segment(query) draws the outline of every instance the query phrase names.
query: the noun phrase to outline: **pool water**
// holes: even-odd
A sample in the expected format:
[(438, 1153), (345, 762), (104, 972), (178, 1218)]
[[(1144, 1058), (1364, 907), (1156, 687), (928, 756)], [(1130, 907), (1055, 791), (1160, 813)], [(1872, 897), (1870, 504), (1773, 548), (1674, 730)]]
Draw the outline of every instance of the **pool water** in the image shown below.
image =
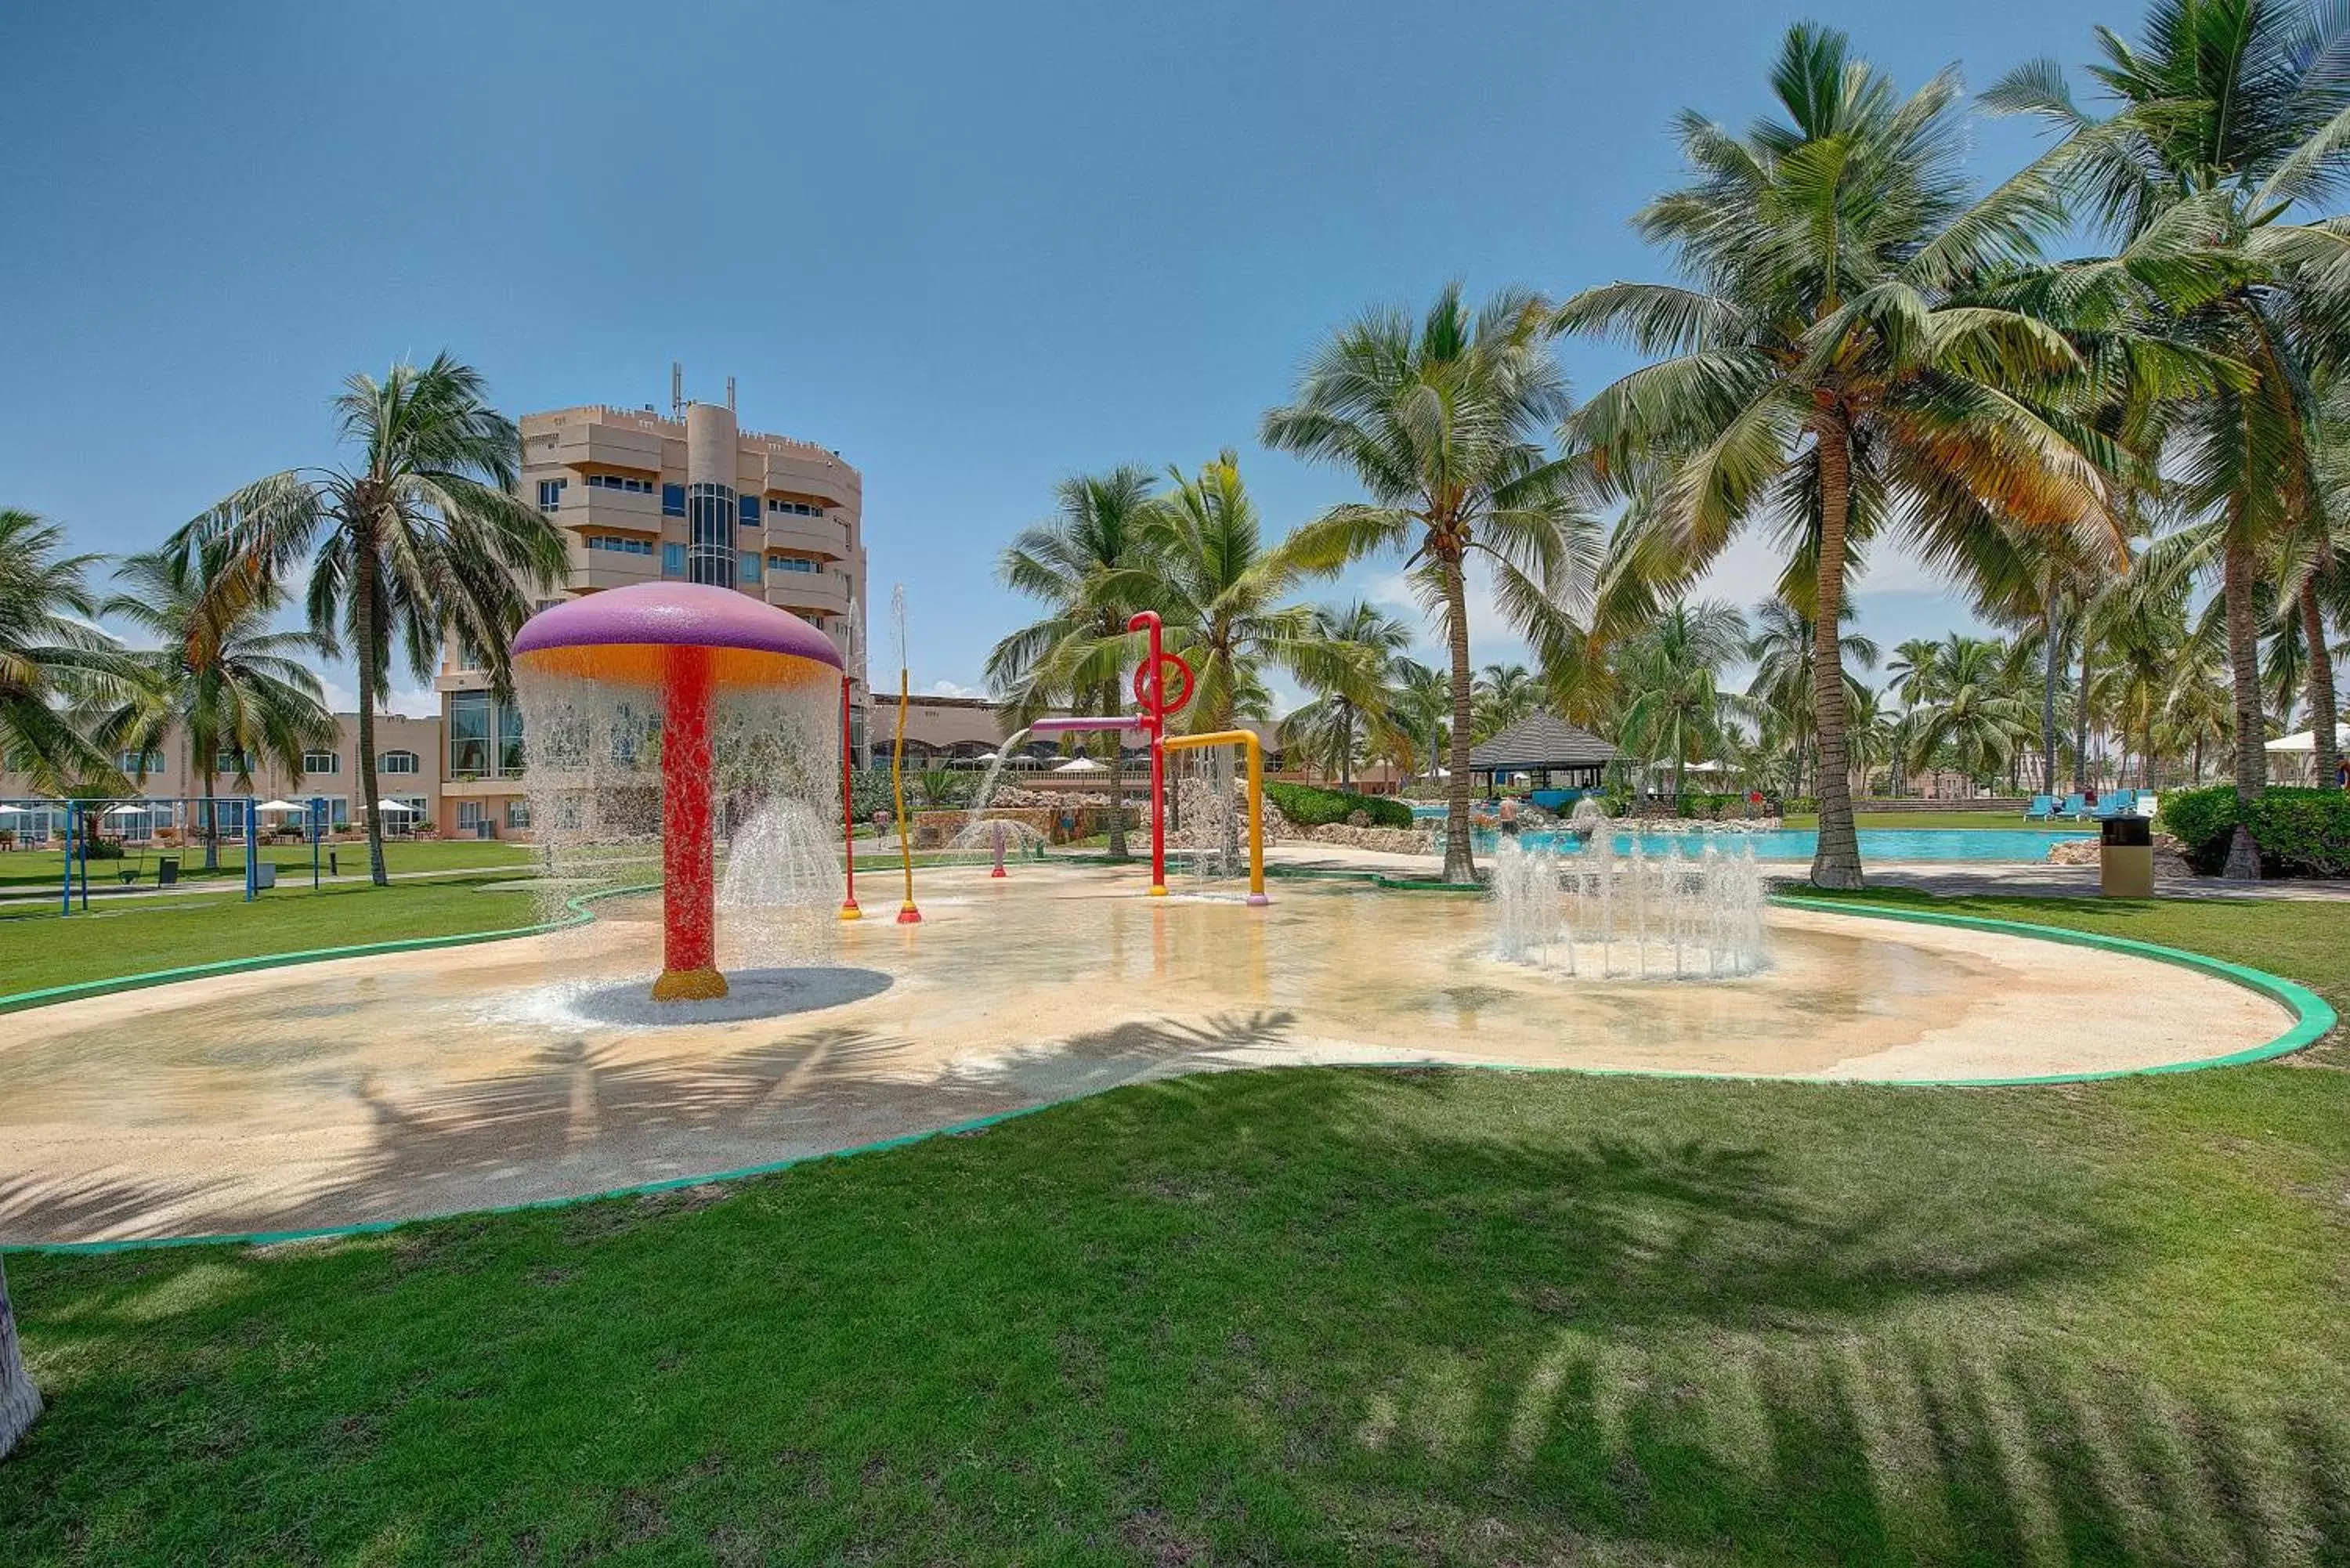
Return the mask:
[[(1857, 832), (1860, 853), (1866, 861), (2043, 861), (2054, 844), (2095, 837), (2094, 834), (2032, 829), (1865, 829)], [(1636, 840), (1646, 856), (1662, 856), (1677, 846), (1684, 857), (1700, 856), (1709, 844), (1726, 853), (1738, 853), (1749, 846), (1760, 860), (1809, 862), (1816, 853), (1817, 836), (1814, 830), (1781, 830), (1739, 833), (1616, 833), (1615, 845), (1617, 854), (1629, 854)], [(1573, 853), (1581, 841), (1572, 835), (1528, 831), (1520, 837), (1529, 846), (1554, 843), (1564, 852)], [(1499, 836), (1484, 831), (1476, 835), (1481, 850), (1490, 853)]]

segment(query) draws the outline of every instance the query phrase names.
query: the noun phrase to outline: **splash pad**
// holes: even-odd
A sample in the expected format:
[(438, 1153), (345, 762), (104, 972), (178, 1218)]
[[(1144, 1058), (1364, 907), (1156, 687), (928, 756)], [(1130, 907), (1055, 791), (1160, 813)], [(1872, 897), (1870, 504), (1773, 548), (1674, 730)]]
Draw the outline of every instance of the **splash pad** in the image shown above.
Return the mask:
[[(662, 583), (613, 589), (558, 604), (536, 615), (516, 634), (513, 659), (525, 716), (525, 767), (535, 827), (550, 870), (594, 875), (657, 843), (662, 884), (662, 968), (650, 993), (656, 1002), (711, 1001), (728, 994), (716, 963), (716, 839), (721, 814), (743, 826), (769, 877), (730, 877), (728, 905), (746, 909), (795, 908), (823, 879), (828, 917), (837, 878), (819, 810), (837, 759), (831, 716), (844, 661), (828, 637), (800, 618), (723, 587)], [(819, 856), (798, 840), (823, 843)]]

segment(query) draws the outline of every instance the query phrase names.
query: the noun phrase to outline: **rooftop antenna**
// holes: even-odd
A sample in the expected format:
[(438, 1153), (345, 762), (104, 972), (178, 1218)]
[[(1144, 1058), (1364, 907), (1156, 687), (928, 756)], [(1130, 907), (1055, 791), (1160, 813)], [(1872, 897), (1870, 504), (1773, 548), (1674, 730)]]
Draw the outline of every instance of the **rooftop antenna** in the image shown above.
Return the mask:
[(729, 375), (726, 379), (726, 406), (730, 414), (736, 411), (736, 382), (733, 375)]
[(673, 360), (671, 366), (671, 401), (672, 420), (681, 420), (683, 416), (684, 401), (682, 388), (682, 362)]

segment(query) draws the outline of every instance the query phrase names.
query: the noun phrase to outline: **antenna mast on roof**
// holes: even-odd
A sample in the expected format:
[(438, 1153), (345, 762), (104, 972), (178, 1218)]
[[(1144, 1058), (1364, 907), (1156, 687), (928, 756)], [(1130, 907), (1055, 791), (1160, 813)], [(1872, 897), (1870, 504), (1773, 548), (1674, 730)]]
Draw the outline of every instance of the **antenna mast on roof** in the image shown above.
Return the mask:
[(736, 388), (735, 378), (730, 374), (726, 379), (726, 406), (730, 413), (736, 412)]
[(684, 400), (682, 390), (682, 362), (673, 360), (671, 367), (671, 408), (673, 420), (681, 420), (683, 415)]

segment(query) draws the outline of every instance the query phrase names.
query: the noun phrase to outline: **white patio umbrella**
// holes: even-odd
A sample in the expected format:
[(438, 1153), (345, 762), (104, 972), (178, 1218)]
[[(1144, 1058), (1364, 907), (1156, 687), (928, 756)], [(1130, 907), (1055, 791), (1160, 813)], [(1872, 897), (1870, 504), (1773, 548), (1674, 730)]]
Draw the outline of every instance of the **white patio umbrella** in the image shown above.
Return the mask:
[(26, 815), (26, 808), (0, 802), (0, 815)]
[(300, 812), (307, 813), (310, 808), (307, 804), (290, 802), (280, 799), (263, 803), (254, 808), (260, 812)]
[[(2265, 743), (2264, 749), (2269, 753), (2309, 754), (2315, 751), (2314, 730), (2306, 730), (2286, 735)], [(2350, 750), (2350, 724), (2337, 724), (2337, 745)]]
[(1079, 757), (1060, 765), (1051, 770), (1057, 774), (1072, 774), (1107, 771), (1103, 764), (1086, 757)]
[[(1729, 771), (1726, 764), (1718, 761), (1700, 761), (1687, 764), (1684, 772), (1691, 774), (1718, 774)], [(1659, 765), (1670, 766), (1667, 763)]]
[(144, 803), (121, 803), (109, 807), (100, 814), (105, 817), (114, 817), (145, 815), (154, 809)]
[(401, 815), (414, 815), (419, 813), (419, 808), (406, 805), (399, 800), (387, 798), (379, 802), (378, 809), (381, 812)]

